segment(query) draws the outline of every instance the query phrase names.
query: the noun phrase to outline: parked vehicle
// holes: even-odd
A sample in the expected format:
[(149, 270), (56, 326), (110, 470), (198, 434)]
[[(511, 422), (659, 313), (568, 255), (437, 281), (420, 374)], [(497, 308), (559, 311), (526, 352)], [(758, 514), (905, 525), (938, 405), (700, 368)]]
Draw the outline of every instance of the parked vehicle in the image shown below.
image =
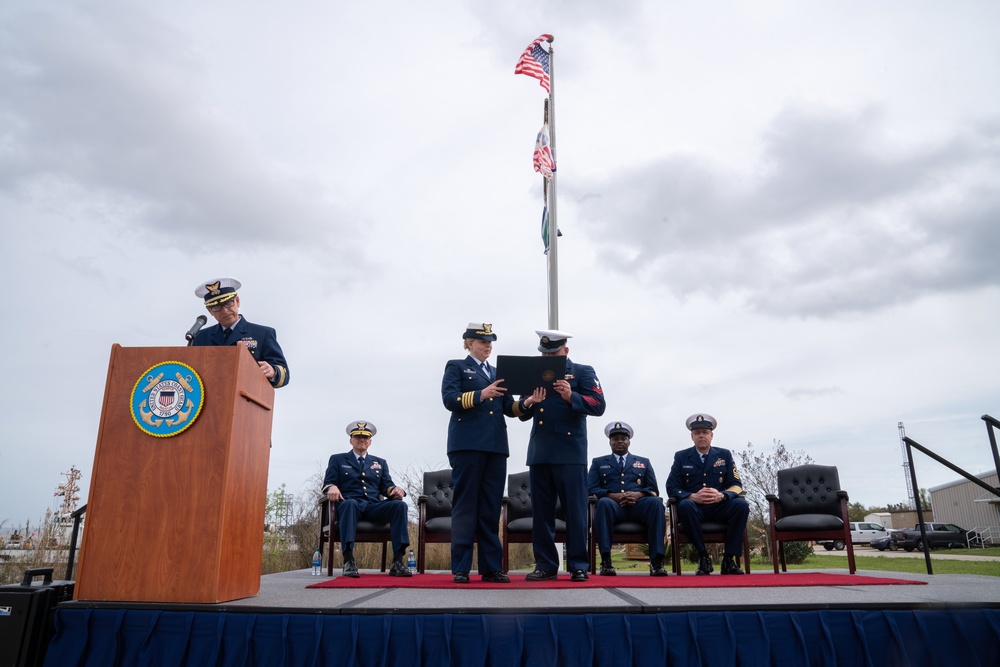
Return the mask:
[(851, 537), (852, 541), (855, 545), (862, 544), (870, 544), (873, 540), (888, 537), (889, 533), (883, 526), (877, 523), (865, 522), (859, 522), (857, 523), (851, 523)]
[[(855, 545), (868, 544), (873, 540), (887, 537), (889, 533), (884, 527), (877, 523), (865, 522), (850, 522), (851, 541)], [(827, 541), (820, 541), (816, 543), (821, 545), (827, 550), (843, 550), (847, 546), (843, 540), (829, 540)]]
[(891, 550), (895, 550), (899, 547), (892, 541), (892, 536), (895, 531), (890, 531), (888, 535), (884, 537), (881, 537), (871, 540), (870, 545), (871, 547), (880, 551)]
[[(927, 543), (930, 549), (941, 548), (967, 547), (970, 543), (974, 544), (981, 539), (979, 535), (973, 531), (968, 531), (954, 524), (933, 522), (924, 524)], [(892, 538), (894, 545), (907, 551), (924, 550), (924, 544), (920, 526), (918, 525), (913, 528), (902, 529), (893, 533)]]

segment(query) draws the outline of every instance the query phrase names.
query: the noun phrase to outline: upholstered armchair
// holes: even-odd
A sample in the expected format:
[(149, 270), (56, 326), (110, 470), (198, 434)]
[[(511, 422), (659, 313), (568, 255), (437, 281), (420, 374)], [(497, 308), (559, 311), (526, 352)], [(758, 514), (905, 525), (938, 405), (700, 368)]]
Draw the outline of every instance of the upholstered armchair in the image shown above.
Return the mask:
[[(682, 562), (681, 553), (681, 548), (683, 544), (691, 543), (678, 516), (677, 507), (679, 500), (675, 497), (668, 497), (669, 511), (669, 531), (672, 556), (673, 570), (675, 574), (680, 575)], [(717, 521), (703, 521), (702, 526), (702, 537), (705, 543), (725, 543), (728, 523)], [(742, 561), (742, 565), (746, 575), (751, 572), (748, 536), (744, 529)]]
[[(502, 567), (504, 573), (508, 572), (509, 564), (509, 543), (532, 543), (533, 510), (531, 500), (529, 471), (508, 475), (508, 492), (502, 501), (501, 524), (501, 535), (503, 548)], [(565, 511), (561, 503), (557, 501), (555, 526), (556, 542), (565, 542), (566, 530)]]
[[(325, 543), (330, 543), (330, 549), (327, 558), (327, 576), (333, 576), (334, 544), (341, 541), (337, 523), (336, 504), (324, 497), (321, 501), (321, 513), (319, 543), (319, 551), (322, 558)], [(386, 572), (387, 542), (391, 541), (390, 523), (386, 522), (381, 524), (365, 520), (359, 520), (356, 527), (355, 542), (363, 542), (382, 543), (381, 560), (381, 571)]]
[(846, 543), (850, 574), (854, 574), (856, 570), (848, 513), (848, 493), (841, 489), (837, 467), (808, 464), (779, 471), (777, 475), (777, 493), (765, 496), (769, 502), (771, 551), (774, 573), (778, 574), (779, 560), (782, 572), (787, 571), (784, 550), (784, 541), (842, 540)]
[(426, 545), (430, 543), (450, 543), (452, 532), (451, 522), (452, 518), (453, 497), (452, 470), (449, 468), (441, 470), (424, 472), (423, 493), (418, 498), (418, 539), (417, 572), (425, 573), (426, 553)]

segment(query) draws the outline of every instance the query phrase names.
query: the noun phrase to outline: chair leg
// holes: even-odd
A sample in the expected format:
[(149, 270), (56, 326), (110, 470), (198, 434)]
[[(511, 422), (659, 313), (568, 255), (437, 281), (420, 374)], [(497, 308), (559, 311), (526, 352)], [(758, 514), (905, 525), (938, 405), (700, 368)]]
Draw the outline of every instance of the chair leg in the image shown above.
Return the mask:
[(773, 567), (773, 574), (779, 574), (778, 559), (778, 541), (774, 538), (772, 533), (771, 544), (771, 552)]
[(744, 532), (743, 548), (744, 566), (744, 570), (746, 574), (751, 574), (750, 561), (750, 554), (748, 538)]
[(384, 573), (386, 572), (386, 561), (387, 547), (387, 543), (383, 541), (382, 544), (381, 567), (381, 572)]
[(849, 567), (849, 573), (853, 575), (856, 573), (856, 567), (854, 553), (853, 549), (853, 545), (849, 540), (847, 544)]
[(502, 545), (502, 572), (506, 574), (509, 572), (509, 543), (505, 536)]

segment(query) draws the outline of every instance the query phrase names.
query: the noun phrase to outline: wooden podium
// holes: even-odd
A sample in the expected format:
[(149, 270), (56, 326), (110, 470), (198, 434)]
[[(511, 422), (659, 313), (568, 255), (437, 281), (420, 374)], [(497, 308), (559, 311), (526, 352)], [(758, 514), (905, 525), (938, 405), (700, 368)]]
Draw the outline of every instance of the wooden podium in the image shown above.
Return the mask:
[[(252, 596), (259, 593), (274, 390), (244, 346), (128, 348), (115, 344), (112, 348), (89, 495), (74, 598), (78, 600), (214, 603)], [(137, 392), (157, 381), (146, 373), (163, 362), (175, 362), (192, 368), (203, 389), (200, 411), (183, 431), (171, 436), (149, 435), (132, 405)], [(164, 403), (172, 397), (167, 388)]]

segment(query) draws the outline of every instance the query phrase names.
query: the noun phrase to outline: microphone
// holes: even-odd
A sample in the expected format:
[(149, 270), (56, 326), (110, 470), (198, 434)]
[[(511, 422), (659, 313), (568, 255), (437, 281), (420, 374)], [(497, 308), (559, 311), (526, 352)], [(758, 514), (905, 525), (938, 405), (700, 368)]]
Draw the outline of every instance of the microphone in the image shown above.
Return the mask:
[(199, 315), (190, 329), (185, 333), (185, 340), (192, 341), (201, 329), (207, 322), (207, 317), (203, 315)]

